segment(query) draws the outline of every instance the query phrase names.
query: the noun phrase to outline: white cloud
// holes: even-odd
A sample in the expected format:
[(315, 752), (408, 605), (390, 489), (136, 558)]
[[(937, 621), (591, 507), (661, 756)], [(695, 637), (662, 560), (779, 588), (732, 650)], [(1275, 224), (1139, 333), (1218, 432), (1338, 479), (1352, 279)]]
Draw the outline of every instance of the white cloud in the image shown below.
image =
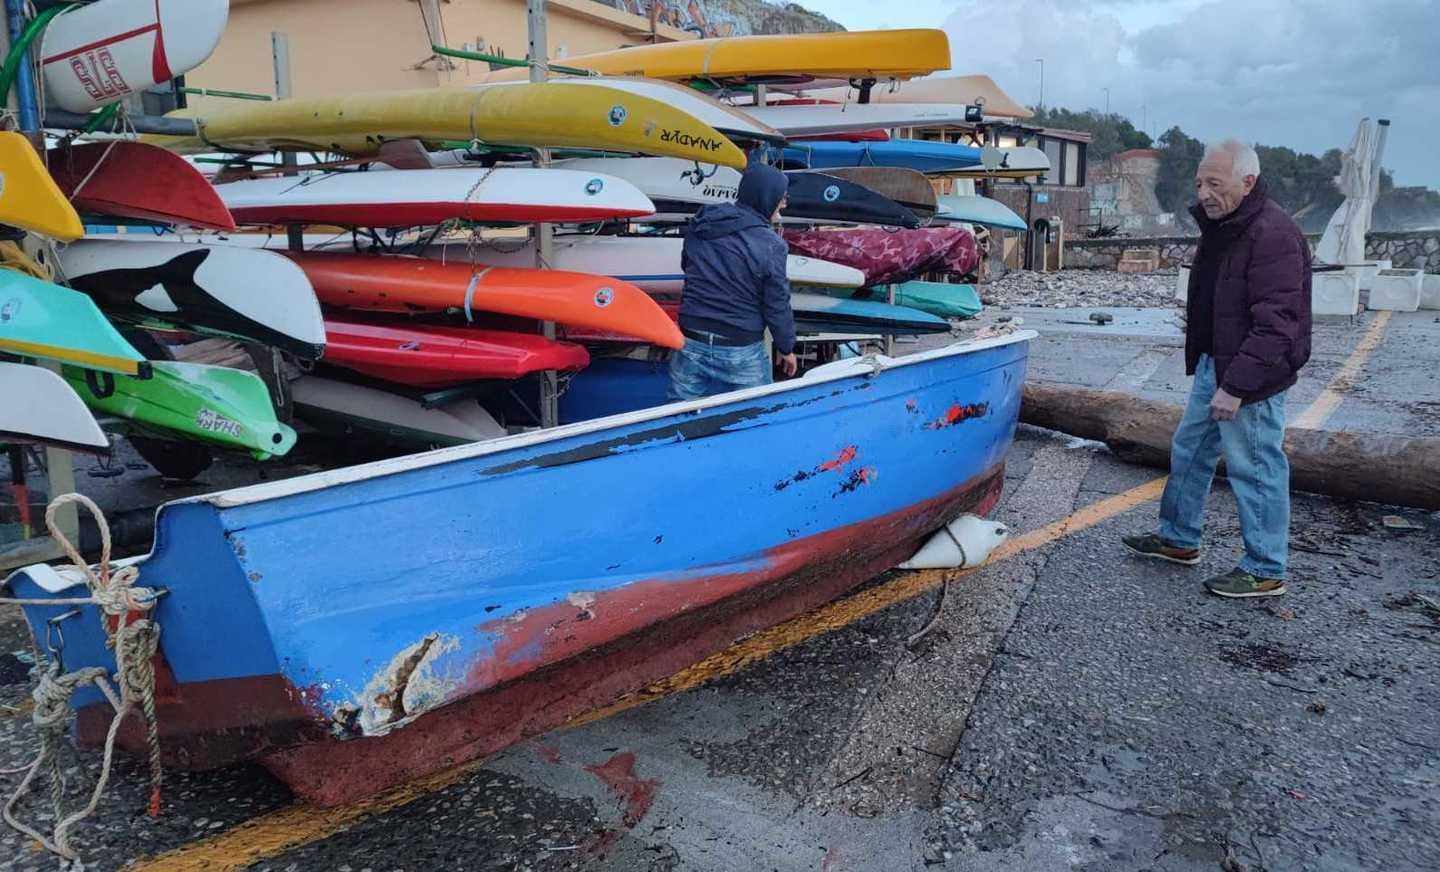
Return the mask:
[[(1346, 145), (1361, 115), (1391, 117), (1394, 123), (1385, 162), (1401, 183), (1440, 186), (1440, 160), (1431, 155), (1428, 143), (1440, 135), (1440, 35), (1434, 4), (1426, 0), (1372, 0), (1363, 4), (1341, 0), (1115, 0), (1094, 3), (1023, 0), (1000, 5), (986, 0), (963, 0), (942, 23), (951, 38), (955, 71), (988, 73), (1018, 101), (1033, 104), (1039, 97), (1039, 56), (1045, 59), (1045, 103), (1074, 109), (1103, 108), (1108, 87), (1111, 108), (1141, 123), (1143, 110), (1154, 133), (1176, 125), (1202, 140), (1236, 135), (1249, 140), (1317, 152)], [(842, 9), (830, 11), (848, 25)]]

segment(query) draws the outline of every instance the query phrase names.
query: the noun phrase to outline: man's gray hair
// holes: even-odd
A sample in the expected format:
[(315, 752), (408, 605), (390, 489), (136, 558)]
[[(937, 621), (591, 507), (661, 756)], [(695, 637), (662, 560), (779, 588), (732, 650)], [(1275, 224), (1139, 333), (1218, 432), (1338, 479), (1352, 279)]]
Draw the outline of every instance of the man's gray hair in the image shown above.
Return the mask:
[(1230, 139), (1211, 143), (1206, 147), (1204, 157), (1208, 158), (1213, 154), (1223, 153), (1229, 155), (1232, 159), (1234, 177), (1237, 181), (1247, 176), (1260, 176), (1260, 163), (1258, 154), (1253, 147), (1236, 139)]

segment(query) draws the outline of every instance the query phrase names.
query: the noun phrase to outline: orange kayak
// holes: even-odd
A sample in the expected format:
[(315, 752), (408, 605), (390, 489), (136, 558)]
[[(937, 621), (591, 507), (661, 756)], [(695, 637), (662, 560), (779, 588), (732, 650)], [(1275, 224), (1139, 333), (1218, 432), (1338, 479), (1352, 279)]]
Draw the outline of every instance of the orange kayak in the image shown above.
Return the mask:
[(308, 276), (321, 303), (340, 308), (411, 313), (463, 311), (469, 319), (476, 312), (497, 313), (622, 334), (668, 348), (682, 348), (684, 340), (675, 322), (643, 291), (633, 284), (613, 278), (566, 271), (476, 266), (408, 256), (302, 252), (283, 252), (301, 267)]

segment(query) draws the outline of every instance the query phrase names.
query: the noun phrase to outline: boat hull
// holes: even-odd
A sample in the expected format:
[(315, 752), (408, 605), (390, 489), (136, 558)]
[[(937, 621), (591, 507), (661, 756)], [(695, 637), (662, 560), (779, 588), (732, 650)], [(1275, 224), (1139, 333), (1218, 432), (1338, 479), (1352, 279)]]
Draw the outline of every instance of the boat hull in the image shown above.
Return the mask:
[[(1029, 333), (891, 360), (834, 364), (797, 381), (168, 504), (157, 516), (156, 549), (141, 565), (141, 583), (170, 589), (155, 615), (163, 629), (159, 698), (162, 746), (174, 765), (200, 768), (257, 756), (305, 798), (325, 805), (348, 801), (426, 772), (480, 756), (631, 692), (730, 644), (740, 636), (815, 607), (908, 557), (924, 536), (962, 512), (986, 512), (999, 496), (1005, 457), (1017, 423)], [(66, 624), (66, 668), (110, 662), (94, 615)], [(64, 583), (44, 585), (46, 568), (31, 567), (11, 579), (21, 596), (63, 595)], [(104, 735), (104, 704), (81, 697), (80, 739), (91, 744)], [(39, 629), (61, 608), (30, 607), (26, 617)], [(144, 744), (132, 724), (121, 737), (129, 748)]]

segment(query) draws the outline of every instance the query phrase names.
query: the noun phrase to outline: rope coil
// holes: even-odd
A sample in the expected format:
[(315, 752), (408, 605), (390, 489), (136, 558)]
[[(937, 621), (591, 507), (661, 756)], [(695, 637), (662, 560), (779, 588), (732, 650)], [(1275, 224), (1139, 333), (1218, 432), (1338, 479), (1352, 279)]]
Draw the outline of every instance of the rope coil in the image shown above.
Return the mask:
[[(159, 816), (163, 773), (160, 756), (153, 659), (158, 652), (160, 629), (151, 617), (160, 593), (138, 585), (139, 567), (127, 566), (111, 572), (111, 533), (102, 511), (87, 497), (74, 493), (58, 496), (47, 507), (45, 521), (49, 533), (84, 578), (90, 597), (63, 601), (95, 605), (100, 609), (109, 645), (115, 651), (117, 692), (110, 686), (111, 674), (103, 667), (87, 667), (63, 674), (60, 657), (49, 657), (44, 670), (37, 670), (32, 719), (39, 741), (37, 755), (24, 770), (24, 778), (3, 807), (3, 819), (14, 830), (33, 839), (64, 860), (62, 869), (83, 869), (78, 853), (70, 841), (70, 830), (93, 813), (98, 806), (110, 778), (116, 737), (126, 717), (138, 710), (146, 721), (151, 785), (149, 815)], [(73, 713), (71, 699), (74, 692), (87, 685), (96, 686), (115, 711), (106, 735), (101, 772), (86, 806), (65, 815), (62, 805), (64, 782), (58, 754)], [(56, 516), (60, 508), (73, 503), (87, 508), (97, 524), (102, 542), (100, 561), (93, 569), (57, 525)], [(52, 808), (56, 824), (48, 837), (16, 818), (15, 807), (30, 792), (42, 771), (49, 775)], [(0, 599), (0, 603), (58, 605), (60, 600)]]

